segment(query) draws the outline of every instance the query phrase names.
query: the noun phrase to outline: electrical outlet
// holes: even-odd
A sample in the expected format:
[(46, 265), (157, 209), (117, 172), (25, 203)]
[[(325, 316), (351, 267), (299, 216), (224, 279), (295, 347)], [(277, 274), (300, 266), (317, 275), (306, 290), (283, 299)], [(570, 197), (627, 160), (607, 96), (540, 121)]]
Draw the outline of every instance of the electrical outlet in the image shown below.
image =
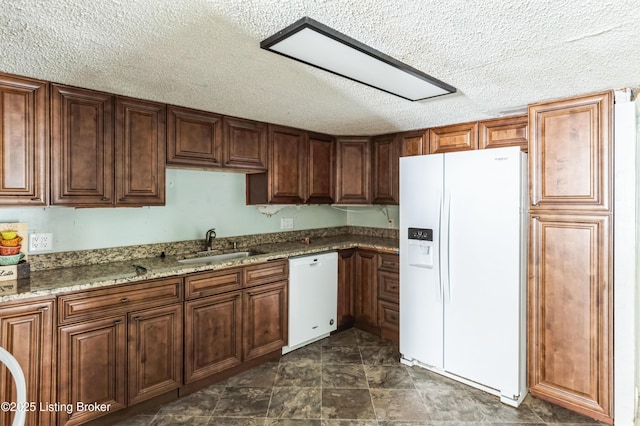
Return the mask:
[(281, 218), (281, 229), (293, 229), (294, 227), (294, 225), (293, 218)]
[(53, 233), (34, 233), (30, 234), (30, 238), (29, 251), (32, 252), (51, 251), (53, 243)]
[(388, 219), (388, 227), (389, 229), (393, 229), (395, 227), (394, 224), (394, 220), (392, 219)]

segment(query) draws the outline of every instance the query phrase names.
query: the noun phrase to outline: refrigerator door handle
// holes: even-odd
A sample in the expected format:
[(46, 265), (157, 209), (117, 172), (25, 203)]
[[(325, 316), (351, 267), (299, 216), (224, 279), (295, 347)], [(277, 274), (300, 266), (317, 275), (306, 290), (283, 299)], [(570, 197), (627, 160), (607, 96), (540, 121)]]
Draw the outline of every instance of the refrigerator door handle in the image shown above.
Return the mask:
[(451, 303), (451, 284), (450, 275), (451, 271), (450, 266), (450, 252), (451, 254), (450, 246), (451, 238), (450, 240), (451, 226), (451, 210), (452, 196), (449, 192), (446, 197), (445, 207), (446, 209), (446, 259), (445, 263), (446, 273), (446, 278), (443, 282), (444, 295), (445, 299), (445, 303)]
[(438, 225), (438, 262), (437, 279), (439, 294), (439, 301), (442, 303), (444, 295), (444, 286), (442, 276), (443, 260), (442, 251), (443, 247), (442, 242), (442, 230), (443, 208), (443, 198), (442, 193), (439, 194)]

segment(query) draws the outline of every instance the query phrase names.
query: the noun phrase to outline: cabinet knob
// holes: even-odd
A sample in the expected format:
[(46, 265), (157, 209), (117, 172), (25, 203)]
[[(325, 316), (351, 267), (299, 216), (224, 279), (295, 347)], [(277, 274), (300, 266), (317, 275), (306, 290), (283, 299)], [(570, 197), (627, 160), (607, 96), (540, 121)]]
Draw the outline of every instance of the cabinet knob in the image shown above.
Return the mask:
[(122, 298), (121, 301), (122, 303), (126, 303), (130, 300), (129, 299), (125, 297), (126, 298)]

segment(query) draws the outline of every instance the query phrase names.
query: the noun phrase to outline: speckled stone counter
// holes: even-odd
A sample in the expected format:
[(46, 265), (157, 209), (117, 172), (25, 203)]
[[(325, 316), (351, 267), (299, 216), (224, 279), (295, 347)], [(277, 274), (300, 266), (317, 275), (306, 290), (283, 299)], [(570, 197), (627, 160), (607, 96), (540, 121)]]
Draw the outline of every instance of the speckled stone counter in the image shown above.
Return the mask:
[[(381, 236), (361, 235), (357, 233), (312, 238), (310, 244), (306, 244), (301, 240), (264, 243), (264, 240), (255, 239), (256, 245), (240, 245), (238, 251), (252, 250), (258, 253), (244, 258), (197, 264), (185, 264), (178, 262), (184, 255), (168, 255), (163, 258), (158, 256), (79, 266), (75, 266), (33, 271), (29, 279), (16, 281), (0, 286), (0, 295), (3, 302), (75, 291), (180, 275), (196, 272), (221, 269), (235, 266), (253, 264), (307, 254), (358, 247), (393, 253), (398, 252), (398, 239)], [(216, 254), (223, 253), (224, 249), (211, 253)]]

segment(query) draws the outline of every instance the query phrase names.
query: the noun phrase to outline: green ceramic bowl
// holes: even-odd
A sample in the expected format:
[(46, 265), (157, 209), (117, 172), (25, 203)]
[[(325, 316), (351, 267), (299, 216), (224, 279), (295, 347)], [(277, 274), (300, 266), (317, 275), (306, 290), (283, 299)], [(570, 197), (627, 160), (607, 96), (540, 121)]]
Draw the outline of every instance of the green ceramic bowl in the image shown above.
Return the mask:
[(0, 265), (3, 266), (14, 265), (19, 263), (25, 255), (23, 254), (25, 253), (19, 253), (15, 255), (1, 256), (0, 257)]

